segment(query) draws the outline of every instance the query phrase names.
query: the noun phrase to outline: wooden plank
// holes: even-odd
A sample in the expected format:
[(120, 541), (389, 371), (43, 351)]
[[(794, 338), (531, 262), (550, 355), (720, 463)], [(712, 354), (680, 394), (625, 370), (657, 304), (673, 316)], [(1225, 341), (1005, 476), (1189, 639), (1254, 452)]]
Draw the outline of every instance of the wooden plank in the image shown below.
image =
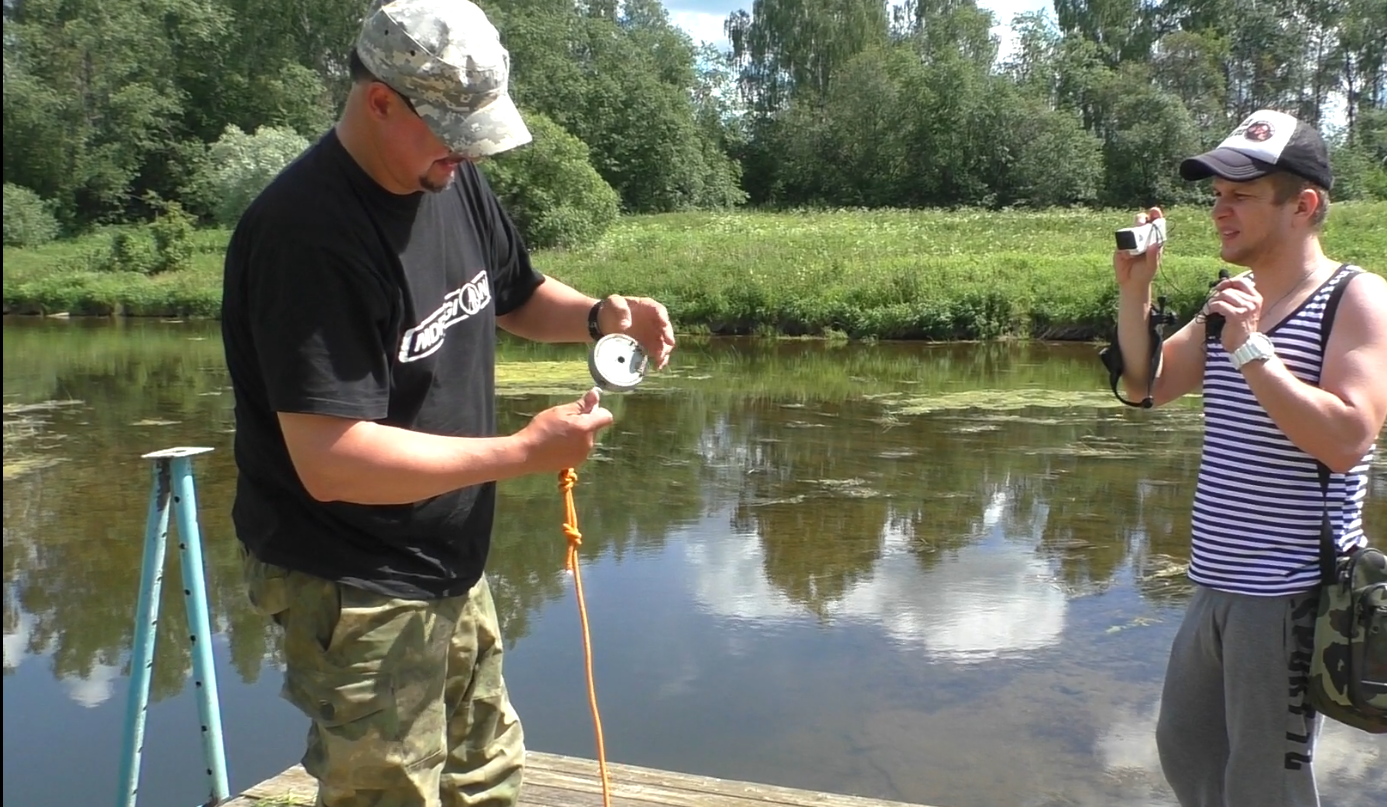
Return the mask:
[[(612, 807), (927, 807), (897, 802), (715, 778), (618, 763), (608, 763), (608, 778), (612, 794)], [(520, 807), (602, 807), (600, 772), (596, 761), (532, 751), (528, 752)], [(249, 789), (222, 807), (257, 807), (264, 804), (312, 805), (316, 797), (316, 782), (297, 764), (275, 777)]]
[[(613, 794), (628, 793), (646, 798), (658, 791), (662, 800), (657, 799), (658, 804), (676, 807), (695, 805), (702, 807), (884, 807), (924, 807), (928, 806), (825, 792), (818, 792), (683, 773), (608, 762), (608, 778)], [(527, 756), (526, 782), (569, 788), (576, 792), (587, 792), (594, 787), (600, 795), (600, 775), (596, 761), (530, 751)]]

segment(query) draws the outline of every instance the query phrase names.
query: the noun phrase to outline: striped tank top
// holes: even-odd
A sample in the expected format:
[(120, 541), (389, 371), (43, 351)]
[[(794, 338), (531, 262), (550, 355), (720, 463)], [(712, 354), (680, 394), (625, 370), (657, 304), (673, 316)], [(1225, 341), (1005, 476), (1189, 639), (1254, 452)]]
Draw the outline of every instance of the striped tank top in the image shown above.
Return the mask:
[[(1189, 577), (1193, 582), (1224, 591), (1263, 596), (1290, 596), (1310, 590), (1319, 583), (1319, 547), (1324, 504), (1316, 460), (1291, 442), (1267, 415), (1220, 343), (1206, 343), (1203, 383), (1205, 430), (1192, 514), (1192, 544)], [(1322, 358), (1320, 325), (1331, 290), (1349, 274), (1349, 267), (1339, 267), (1301, 306), (1265, 334), (1273, 341), (1277, 355), (1295, 377), (1310, 384), (1318, 384)], [(1342, 552), (1365, 542), (1362, 514), (1369, 483), (1368, 471), (1376, 446), (1372, 446), (1349, 473), (1330, 473), (1328, 503), (1332, 533)]]

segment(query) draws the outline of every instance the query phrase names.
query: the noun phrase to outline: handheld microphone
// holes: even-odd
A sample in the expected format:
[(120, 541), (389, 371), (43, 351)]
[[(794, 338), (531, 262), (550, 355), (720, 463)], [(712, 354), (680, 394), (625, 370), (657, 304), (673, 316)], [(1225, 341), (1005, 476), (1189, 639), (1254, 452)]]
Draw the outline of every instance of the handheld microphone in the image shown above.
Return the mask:
[[(1225, 322), (1224, 315), (1211, 313), (1205, 317), (1206, 335), (1206, 342), (1215, 342), (1221, 340), (1221, 332)], [(1220, 269), (1218, 275), (1219, 281), (1210, 284), (1211, 289), (1215, 287), (1218, 282), (1231, 278), (1229, 270), (1225, 267)]]

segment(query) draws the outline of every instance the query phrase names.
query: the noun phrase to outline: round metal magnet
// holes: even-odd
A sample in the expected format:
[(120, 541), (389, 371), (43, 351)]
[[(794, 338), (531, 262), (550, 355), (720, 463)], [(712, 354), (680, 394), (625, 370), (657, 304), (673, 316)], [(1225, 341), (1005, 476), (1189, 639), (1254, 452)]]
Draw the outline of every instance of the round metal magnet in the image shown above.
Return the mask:
[(633, 389), (645, 378), (648, 362), (646, 354), (635, 340), (624, 334), (610, 334), (598, 340), (589, 353), (589, 368), (592, 376), (600, 388), (611, 391), (623, 391)]

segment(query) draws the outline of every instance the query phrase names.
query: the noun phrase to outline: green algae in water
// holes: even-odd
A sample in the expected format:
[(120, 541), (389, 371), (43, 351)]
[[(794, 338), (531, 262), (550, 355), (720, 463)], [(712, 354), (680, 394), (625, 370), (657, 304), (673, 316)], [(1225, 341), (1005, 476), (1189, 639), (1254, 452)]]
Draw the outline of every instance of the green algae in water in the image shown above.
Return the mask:
[(1079, 408), (1108, 408), (1119, 405), (1108, 390), (985, 389), (939, 393), (927, 395), (913, 395), (881, 396), (883, 405), (897, 415), (914, 416), (948, 411), (969, 410), (988, 412), (1003, 412), (1034, 408), (1074, 409)]
[(67, 458), (57, 457), (21, 456), (14, 458), (5, 457), (3, 468), (3, 482), (9, 482), (36, 471), (64, 462)]
[(498, 395), (573, 395), (578, 398), (595, 384), (584, 360), (563, 361), (551, 360), (497, 362), (496, 367), (496, 387)]

